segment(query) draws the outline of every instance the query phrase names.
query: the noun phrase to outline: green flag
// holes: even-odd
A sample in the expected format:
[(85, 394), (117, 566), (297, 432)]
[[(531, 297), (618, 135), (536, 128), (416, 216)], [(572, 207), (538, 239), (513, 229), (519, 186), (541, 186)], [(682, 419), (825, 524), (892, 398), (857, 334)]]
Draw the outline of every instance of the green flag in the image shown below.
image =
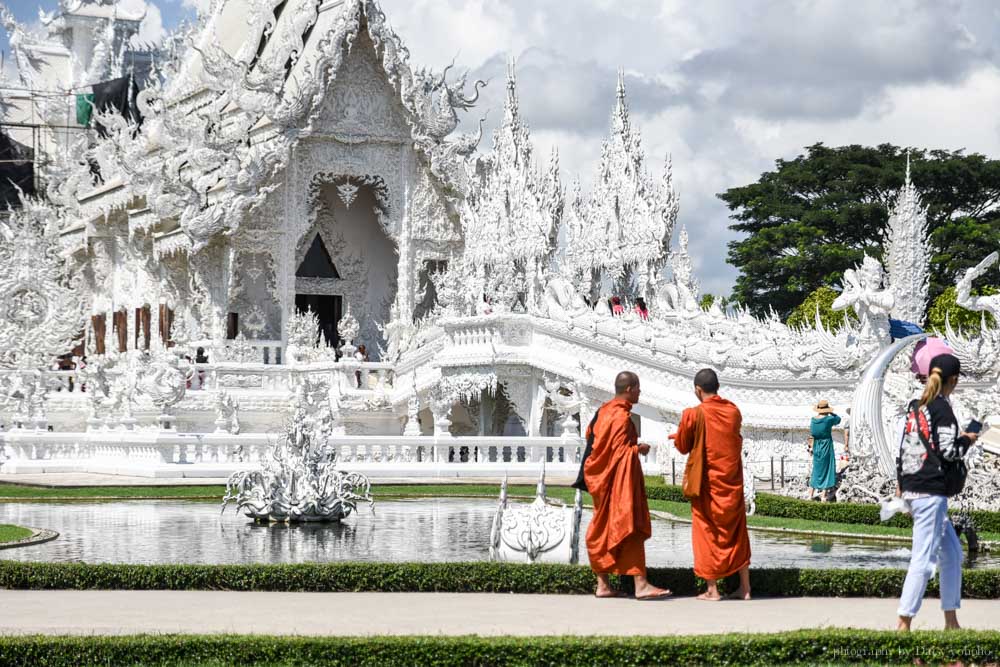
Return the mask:
[(85, 126), (89, 125), (92, 116), (94, 96), (91, 92), (86, 94), (80, 94), (76, 95), (76, 119), (78, 124)]

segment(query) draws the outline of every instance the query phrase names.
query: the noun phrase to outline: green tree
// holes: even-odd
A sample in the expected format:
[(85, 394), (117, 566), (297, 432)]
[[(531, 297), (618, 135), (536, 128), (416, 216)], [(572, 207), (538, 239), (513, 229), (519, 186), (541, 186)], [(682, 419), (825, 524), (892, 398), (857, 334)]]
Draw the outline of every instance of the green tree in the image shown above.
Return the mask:
[[(954, 329), (969, 332), (978, 331), (984, 313), (968, 310), (957, 305), (956, 300), (956, 289), (953, 285), (943, 291), (933, 302), (928, 310), (928, 330), (936, 330), (945, 333), (946, 318)], [(997, 294), (1000, 290), (994, 287), (986, 286), (973, 291), (977, 295), (986, 295)], [(995, 325), (994, 318), (986, 313), (986, 324)]]
[(852, 310), (833, 311), (832, 304), (840, 293), (830, 287), (825, 286), (816, 289), (800, 304), (794, 308), (786, 321), (787, 325), (791, 327), (811, 326), (815, 320), (816, 313), (818, 307), (821, 321), (828, 330), (835, 330), (843, 326), (847, 318), (856, 319)]
[[(858, 264), (866, 253), (881, 257), (890, 207), (905, 178), (906, 151), (893, 145), (828, 147), (817, 143), (793, 160), (777, 160), (775, 171), (765, 172), (756, 183), (730, 189), (718, 195), (730, 208), (733, 230), (745, 233), (746, 237), (729, 243), (728, 262), (740, 270), (732, 297), (760, 315), (772, 307), (784, 318), (818, 288), (840, 283), (844, 270)], [(927, 207), (932, 250), (930, 295), (933, 300), (964, 271), (1000, 245), (1000, 162), (977, 154), (965, 155), (962, 151), (910, 150), (912, 179)], [(995, 268), (983, 281), (1000, 284), (1000, 272)]]

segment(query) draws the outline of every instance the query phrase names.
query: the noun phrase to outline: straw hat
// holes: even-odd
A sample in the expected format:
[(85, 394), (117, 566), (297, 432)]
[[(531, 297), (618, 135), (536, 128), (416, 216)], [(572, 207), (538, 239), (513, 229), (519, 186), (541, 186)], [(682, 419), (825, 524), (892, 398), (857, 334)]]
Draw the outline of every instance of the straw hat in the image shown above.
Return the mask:
[(821, 400), (814, 406), (813, 410), (821, 415), (832, 414), (834, 410), (830, 406), (826, 400)]

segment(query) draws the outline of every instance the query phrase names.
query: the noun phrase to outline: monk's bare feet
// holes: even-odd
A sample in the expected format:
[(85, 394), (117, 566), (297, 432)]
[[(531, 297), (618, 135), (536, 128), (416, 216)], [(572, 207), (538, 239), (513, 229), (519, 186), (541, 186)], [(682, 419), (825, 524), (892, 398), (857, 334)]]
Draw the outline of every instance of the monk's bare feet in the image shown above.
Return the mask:
[(897, 631), (904, 632), (910, 632), (910, 626), (912, 618), (910, 617), (899, 616), (896, 628)]
[(701, 594), (696, 597), (697, 600), (708, 601), (718, 601), (722, 600), (721, 594), (720, 596), (718, 592), (714, 593), (710, 591)]
[(944, 611), (945, 621), (945, 630), (957, 630), (961, 629), (957, 617), (957, 612), (954, 610)]
[(745, 591), (741, 588), (725, 596), (725, 600), (751, 600), (751, 595), (749, 591)]
[(610, 589), (602, 590), (598, 589), (595, 593), (595, 597), (600, 598), (621, 598), (628, 597), (627, 592)]
[(636, 600), (642, 600), (640, 601), (665, 599), (670, 597), (674, 594), (668, 589), (663, 589), (651, 586), (650, 586), (643, 590), (637, 590), (636, 595)]

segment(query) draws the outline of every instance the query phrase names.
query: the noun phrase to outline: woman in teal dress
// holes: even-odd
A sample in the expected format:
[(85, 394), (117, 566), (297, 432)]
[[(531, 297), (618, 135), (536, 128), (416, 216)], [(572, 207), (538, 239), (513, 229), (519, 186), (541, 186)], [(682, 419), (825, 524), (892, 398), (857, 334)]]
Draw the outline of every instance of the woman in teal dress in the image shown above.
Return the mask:
[(821, 491), (823, 502), (829, 501), (836, 483), (836, 462), (834, 446), (832, 436), (832, 428), (841, 422), (841, 418), (833, 412), (827, 401), (822, 400), (813, 408), (818, 416), (812, 418), (810, 428), (812, 443), (813, 464), (810, 485), (812, 489), (811, 499), (817, 499), (816, 493)]

